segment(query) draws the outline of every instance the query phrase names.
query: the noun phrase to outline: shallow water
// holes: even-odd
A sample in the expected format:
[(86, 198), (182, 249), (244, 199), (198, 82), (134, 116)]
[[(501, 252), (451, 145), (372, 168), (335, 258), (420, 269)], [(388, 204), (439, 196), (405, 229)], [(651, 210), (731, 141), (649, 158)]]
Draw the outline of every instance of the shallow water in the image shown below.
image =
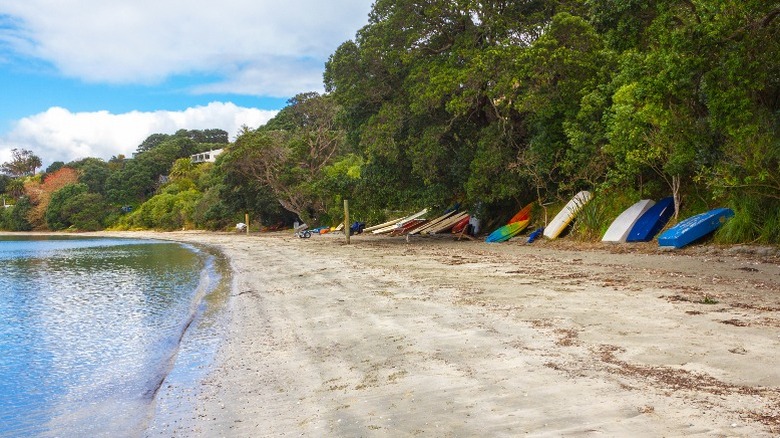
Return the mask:
[(192, 246), (147, 240), (0, 236), (0, 436), (127, 436), (140, 435), (154, 414), (154, 402), (159, 386), (172, 369), (185, 331), (207, 305), (205, 299), (221, 281), (212, 255)]

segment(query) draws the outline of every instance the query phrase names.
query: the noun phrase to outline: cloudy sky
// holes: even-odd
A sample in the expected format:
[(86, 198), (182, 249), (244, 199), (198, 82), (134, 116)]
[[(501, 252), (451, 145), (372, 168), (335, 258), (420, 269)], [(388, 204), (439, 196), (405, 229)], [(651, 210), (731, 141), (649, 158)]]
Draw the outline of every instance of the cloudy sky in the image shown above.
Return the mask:
[(359, 28), (366, 24), (372, 0), (218, 0), (81, 0), (75, 3), (59, 0), (0, 0), (0, 163), (8, 161), (12, 147), (33, 150), (46, 164), (56, 161), (69, 161), (89, 156), (107, 159), (116, 154), (130, 155), (147, 136), (154, 133), (173, 133), (179, 129), (224, 128), (233, 138), (243, 124), (252, 127), (261, 126), (297, 92), (323, 91), (322, 76), (325, 61), (342, 42), (352, 39)]

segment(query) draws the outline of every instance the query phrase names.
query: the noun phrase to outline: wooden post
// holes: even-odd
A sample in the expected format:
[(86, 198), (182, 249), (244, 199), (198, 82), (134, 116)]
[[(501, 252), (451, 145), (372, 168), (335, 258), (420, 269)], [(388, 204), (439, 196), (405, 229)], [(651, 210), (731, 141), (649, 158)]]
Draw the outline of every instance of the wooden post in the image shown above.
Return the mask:
[(245, 213), (245, 218), (246, 230), (246, 234), (249, 235), (249, 225), (250, 227), (249, 218), (249, 214), (247, 213)]
[(344, 228), (346, 239), (346, 244), (350, 245), (350, 235), (349, 212), (348, 201), (346, 198), (344, 201)]

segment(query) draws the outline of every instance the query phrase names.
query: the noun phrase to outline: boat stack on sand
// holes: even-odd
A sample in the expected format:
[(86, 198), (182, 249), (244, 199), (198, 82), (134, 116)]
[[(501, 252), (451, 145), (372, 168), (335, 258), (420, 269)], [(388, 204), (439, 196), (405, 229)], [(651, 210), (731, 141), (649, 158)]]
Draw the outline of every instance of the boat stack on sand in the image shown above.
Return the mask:
[[(641, 199), (622, 211), (610, 224), (602, 238), (602, 242), (620, 244), (629, 242), (647, 242), (653, 240), (666, 226), (674, 214), (674, 203), (672, 197), (666, 197), (657, 202), (651, 199)], [(477, 219), (465, 211), (459, 211), (457, 207), (451, 207), (438, 216), (426, 218), (432, 210), (426, 208), (411, 214), (365, 228), (352, 226), (359, 231), (375, 235), (400, 236), (412, 236), (457, 235), (461, 237), (474, 235)], [(724, 222), (734, 215), (733, 211), (727, 208), (718, 208), (686, 219), (664, 232), (658, 239), (660, 247), (681, 248), (715, 232)], [(561, 237), (593, 198), (593, 194), (588, 191), (580, 191), (569, 200), (548, 223), (536, 225), (524, 240), (528, 243), (532, 243), (542, 237), (551, 240)], [(531, 202), (522, 208), (503, 225), (489, 233), (484, 240), (489, 243), (506, 242), (518, 236), (534, 222), (533, 212), (535, 203)], [(331, 228), (327, 231), (338, 231), (343, 224), (338, 229)]]

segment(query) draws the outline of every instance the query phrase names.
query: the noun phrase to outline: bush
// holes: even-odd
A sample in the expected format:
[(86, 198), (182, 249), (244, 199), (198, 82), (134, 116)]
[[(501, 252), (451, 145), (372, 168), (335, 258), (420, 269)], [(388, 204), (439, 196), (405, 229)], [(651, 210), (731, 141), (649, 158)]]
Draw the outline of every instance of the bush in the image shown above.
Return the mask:
[(61, 230), (70, 227), (72, 223), (64, 211), (65, 204), (70, 202), (75, 196), (87, 193), (88, 187), (84, 184), (68, 184), (53, 192), (45, 211), (44, 216), (46, 224), (50, 230)]
[(27, 218), (32, 206), (28, 198), (24, 197), (18, 201), (13, 207), (5, 208), (0, 213), (0, 229), (11, 231), (29, 231), (33, 228)]
[(742, 196), (732, 200), (731, 204), (736, 216), (727, 221), (714, 237), (718, 243), (750, 243), (777, 244), (780, 240), (780, 202), (774, 202), (756, 197)]
[(70, 223), (72, 227), (82, 231), (97, 231), (105, 228), (110, 211), (110, 207), (105, 201), (102, 195), (95, 193), (84, 193), (71, 198), (63, 207), (64, 216)]
[(143, 228), (149, 229), (172, 230), (194, 227), (193, 215), (196, 205), (203, 195), (196, 190), (191, 189), (177, 193), (163, 193), (156, 195), (143, 204), (134, 212), (119, 221), (118, 228), (122, 229)]

